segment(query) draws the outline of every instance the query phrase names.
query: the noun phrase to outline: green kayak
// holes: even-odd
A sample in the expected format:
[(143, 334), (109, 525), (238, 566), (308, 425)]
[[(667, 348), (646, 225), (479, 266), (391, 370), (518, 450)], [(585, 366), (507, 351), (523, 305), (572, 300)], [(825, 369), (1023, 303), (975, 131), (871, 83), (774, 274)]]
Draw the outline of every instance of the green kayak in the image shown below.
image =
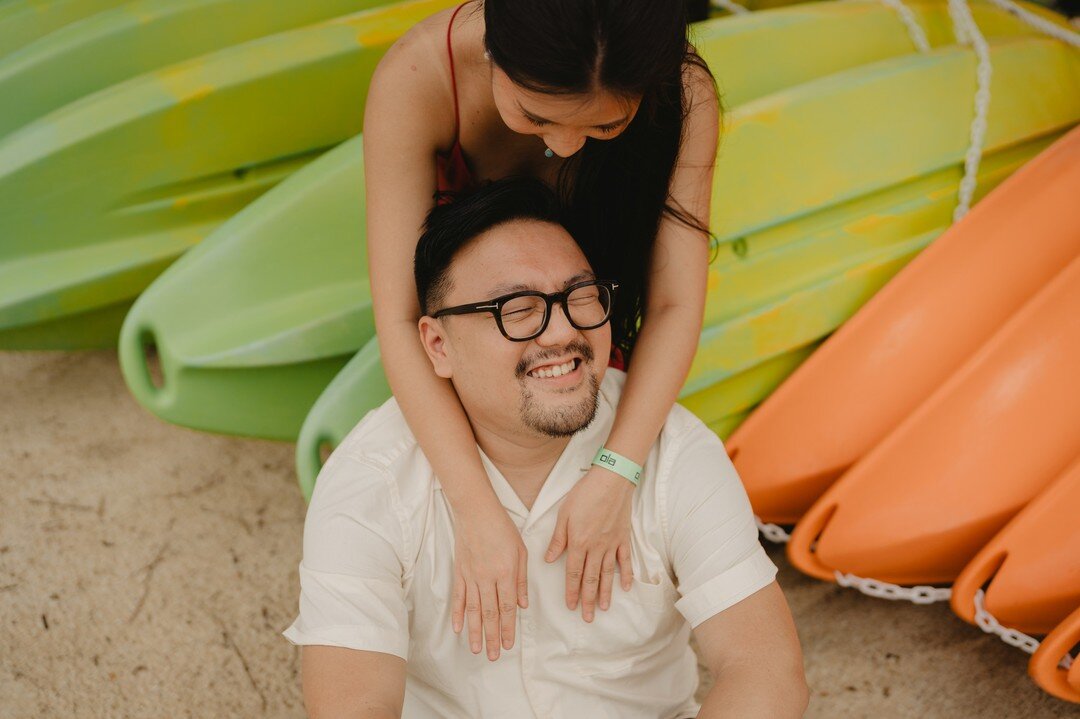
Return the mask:
[(360, 131), (368, 82), (376, 64), (391, 43), (418, 20), (452, 4), (447, 0), (417, 0), (368, 10), (250, 40), (139, 75), (69, 103), (0, 138), (0, 304), (0, 349), (57, 349), (113, 345), (129, 304), (164, 268), (249, 203), (319, 155)]
[(21, 100), (0, 105), (0, 137), (73, 101), (148, 72), (249, 41), (386, 4), (388, 0), (307, 0), (300, 2), (253, 0), (147, 0), (123, 4), (76, 20), (14, 51), (5, 52), (0, 47), (0, 96)]

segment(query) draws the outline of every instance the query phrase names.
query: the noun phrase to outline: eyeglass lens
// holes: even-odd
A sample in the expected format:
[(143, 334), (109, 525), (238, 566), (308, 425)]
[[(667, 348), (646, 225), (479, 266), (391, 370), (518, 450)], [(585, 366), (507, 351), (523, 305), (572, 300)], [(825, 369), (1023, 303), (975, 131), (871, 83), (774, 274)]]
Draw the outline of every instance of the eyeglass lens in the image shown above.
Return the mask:
[[(572, 324), (581, 329), (590, 329), (602, 325), (606, 320), (610, 311), (611, 299), (609, 287), (596, 285), (589, 285), (574, 289), (566, 298), (565, 309)], [(505, 333), (514, 338), (527, 338), (537, 334), (544, 323), (548, 307), (547, 303), (543, 297), (527, 295), (515, 298), (502, 305), (501, 312), (501, 320)]]

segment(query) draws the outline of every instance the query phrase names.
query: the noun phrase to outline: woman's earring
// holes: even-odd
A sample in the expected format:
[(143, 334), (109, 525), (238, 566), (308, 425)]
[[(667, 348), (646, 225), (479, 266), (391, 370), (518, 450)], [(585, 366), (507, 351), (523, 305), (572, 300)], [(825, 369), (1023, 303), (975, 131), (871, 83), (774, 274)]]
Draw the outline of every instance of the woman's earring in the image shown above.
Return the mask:
[(546, 148), (544, 153), (545, 157), (550, 158), (554, 157), (554, 153), (552, 149), (548, 148)]
[(491, 59), (490, 53), (486, 50), (485, 50), (483, 54), (485, 60), (490, 61)]

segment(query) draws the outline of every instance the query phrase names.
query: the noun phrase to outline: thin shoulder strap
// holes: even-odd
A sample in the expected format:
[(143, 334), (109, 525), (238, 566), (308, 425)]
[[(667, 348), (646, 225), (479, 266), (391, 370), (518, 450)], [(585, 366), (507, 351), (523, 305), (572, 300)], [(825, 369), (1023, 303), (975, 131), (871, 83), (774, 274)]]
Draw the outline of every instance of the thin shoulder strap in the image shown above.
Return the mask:
[(468, 3), (463, 3), (456, 8), (451, 16), (447, 33), (447, 48), (449, 60), (454, 103), (455, 121), (455, 141), (457, 141), (460, 129), (460, 123), (459, 106), (454, 65), (454, 62), (451, 37), (453, 24), (458, 12)]

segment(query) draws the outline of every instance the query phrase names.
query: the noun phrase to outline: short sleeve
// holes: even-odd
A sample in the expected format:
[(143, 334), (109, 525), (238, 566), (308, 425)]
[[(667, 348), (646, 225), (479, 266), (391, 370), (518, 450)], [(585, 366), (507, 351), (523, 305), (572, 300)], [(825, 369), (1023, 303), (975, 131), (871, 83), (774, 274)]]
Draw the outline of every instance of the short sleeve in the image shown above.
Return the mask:
[(406, 540), (405, 527), (392, 478), (387, 472), (356, 457), (335, 453), (320, 474), (305, 521), (303, 558), (299, 570), (301, 588), (299, 616), (284, 633), (285, 638), (298, 645), (325, 645), (392, 654), (406, 659), (409, 640), (408, 619), (403, 580)]
[(689, 423), (668, 448), (668, 465), (662, 473), (661, 505), (672, 565), (680, 597), (675, 606), (693, 627), (754, 593), (772, 582), (777, 570), (760, 543), (751, 507), (742, 483), (719, 438), (695, 417), (689, 417)]

